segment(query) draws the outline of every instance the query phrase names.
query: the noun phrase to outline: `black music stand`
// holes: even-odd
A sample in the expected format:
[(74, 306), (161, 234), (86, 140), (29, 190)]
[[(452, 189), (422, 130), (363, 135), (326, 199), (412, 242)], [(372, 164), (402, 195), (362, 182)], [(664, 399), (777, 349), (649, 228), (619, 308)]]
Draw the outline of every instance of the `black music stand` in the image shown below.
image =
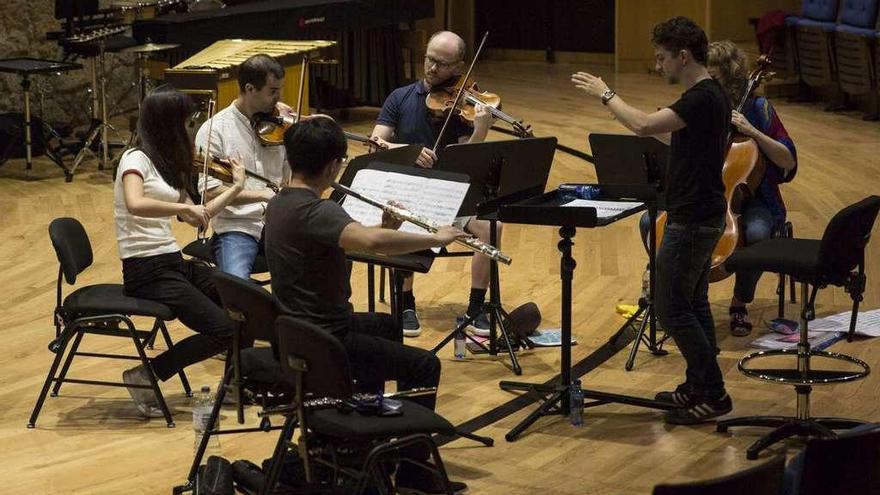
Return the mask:
[[(504, 222), (537, 225), (552, 225), (560, 227), (559, 234), (561, 238), (558, 247), (562, 255), (560, 265), (561, 291), (561, 367), (559, 383), (546, 384), (500, 381), (501, 390), (536, 393), (543, 398), (543, 404), (534, 411), (504, 436), (509, 441), (513, 441), (540, 417), (551, 415), (568, 415), (570, 411), (569, 397), (572, 380), (571, 351), (571, 319), (572, 279), (576, 263), (571, 254), (572, 239), (578, 227), (592, 228), (607, 225), (643, 210), (644, 206), (627, 210), (608, 218), (598, 217), (596, 208), (561, 206), (569, 200), (556, 190), (516, 203), (502, 206), (498, 216)], [(633, 336), (630, 322), (621, 328), (602, 346), (577, 365), (582, 371), (579, 376), (597, 367), (628, 345)], [(618, 403), (663, 410), (673, 409), (674, 405), (649, 399), (584, 389), (585, 408), (612, 403)], [(609, 185), (603, 185), (601, 199), (617, 200), (625, 190)]]
[[(422, 145), (409, 145), (406, 146), (368, 153), (355, 157), (349, 162), (339, 178), (338, 182), (344, 185), (350, 185), (358, 171), (377, 163), (394, 164), (404, 166), (412, 166), (421, 153)], [(368, 312), (375, 312), (375, 265), (379, 264), (384, 268), (391, 268), (387, 257), (381, 257), (382, 263), (373, 263), (371, 255), (357, 254), (348, 257), (353, 261), (367, 263)], [(429, 263), (422, 259), (408, 258), (410, 255), (396, 256), (396, 260), (412, 266), (414, 272), (426, 273), (433, 262), (433, 256)], [(402, 265), (395, 268), (400, 281), (393, 274), (391, 283), (392, 313), (397, 316), (395, 305), (398, 301), (394, 300), (396, 289), (402, 289), (403, 274), (408, 270)], [(329, 198), (338, 203), (344, 198), (344, 194), (334, 189)], [(384, 270), (381, 277), (379, 301), (384, 302)]]
[[(496, 230), (498, 219), (498, 209), (504, 200), (508, 202), (543, 192), (548, 179), (557, 141), (555, 137), (549, 137), (451, 145), (440, 151), (435, 169), (469, 175), (471, 185), (457, 216), (474, 216), (490, 222), (490, 244), (500, 248)], [(484, 351), (494, 356), (498, 354), (498, 329), (510, 359), (512, 369), (516, 375), (522, 375), (522, 370), (515, 353), (518, 349), (531, 347), (530, 343), (511, 334), (503, 323), (509, 316), (501, 304), (500, 284), (497, 261), (490, 259), (489, 301), (484, 304), (483, 309), (490, 318), (490, 339), (488, 348), (465, 332), (466, 337)], [(468, 317), (431, 350), (436, 353), (474, 321), (476, 315)]]
[(638, 309), (623, 326), (635, 325), (641, 317), (635, 340), (625, 365), (626, 372), (632, 370), (639, 346), (643, 343), (652, 354), (663, 357), (669, 353), (661, 347), (669, 337), (666, 333), (658, 341), (655, 309), (653, 304), (655, 292), (657, 242), (656, 235), (656, 222), (658, 211), (658, 204), (663, 201), (661, 179), (665, 172), (665, 166), (668, 161), (668, 146), (653, 138), (628, 135), (591, 133), (588, 138), (595, 160), (595, 166), (599, 187), (614, 192), (613, 197), (620, 199), (632, 199), (644, 202), (646, 206), (650, 223), (647, 249), (649, 258), (649, 284), (647, 298), (640, 297), (638, 301)]
[[(430, 269), (434, 260), (434, 253), (430, 250), (422, 252), (390, 256), (376, 254), (356, 253), (347, 253), (347, 258), (352, 261), (367, 263), (370, 268), (377, 265), (391, 270), (391, 311), (396, 320), (398, 325), (402, 325), (402, 290), (404, 274), (408, 272), (427, 273)], [(353, 161), (339, 179), (340, 184), (350, 186), (357, 172), (365, 168), (411, 175), (415, 175), (459, 182), (467, 182), (467, 176), (458, 174), (410, 166), (411, 162), (407, 165), (380, 162), (374, 161), (378, 153), (357, 157), (366, 159), (360, 162)], [(374, 288), (371, 275), (368, 280), (368, 289), (369, 311), (373, 312)], [(340, 202), (344, 199), (344, 195), (335, 190), (330, 199)], [(420, 152), (420, 146), (415, 153)]]
[[(32, 170), (32, 140), (30, 95), (31, 75), (68, 71), (82, 68), (82, 64), (25, 57), (0, 60), (0, 72), (14, 73), (20, 76), (24, 99), (24, 125), (26, 157), (26, 170)], [(63, 156), (54, 154), (44, 141), (44, 147), (48, 156), (68, 175), (68, 170), (63, 161)], [(58, 135), (54, 130), (49, 127), (52, 133)]]

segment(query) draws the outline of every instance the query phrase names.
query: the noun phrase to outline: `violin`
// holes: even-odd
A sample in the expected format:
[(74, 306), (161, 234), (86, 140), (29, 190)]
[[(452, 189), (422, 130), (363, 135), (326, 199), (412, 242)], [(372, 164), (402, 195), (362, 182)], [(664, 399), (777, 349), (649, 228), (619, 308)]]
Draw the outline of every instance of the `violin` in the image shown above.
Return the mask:
[[(297, 123), (296, 117), (282, 116), (276, 106), (271, 114), (262, 112), (255, 113), (252, 117), (252, 126), (262, 144), (268, 146), (276, 146), (283, 145), (284, 133), (291, 127)], [(387, 145), (376, 141), (365, 135), (344, 131), (343, 132), (346, 138), (350, 140), (368, 144), (376, 150), (387, 149)]]
[[(207, 160), (207, 168), (205, 165), (206, 157), (198, 153), (193, 160), (193, 167), (197, 173), (202, 173), (207, 169), (207, 175), (215, 178), (225, 183), (231, 184), (234, 182), (231, 163), (229, 161), (210, 155)], [(278, 192), (280, 188), (278, 184), (271, 180), (260, 175), (245, 169), (245, 176), (262, 182), (274, 192)]]
[[(455, 83), (432, 88), (427, 96), (425, 102), (428, 109), (440, 116), (444, 115), (455, 106), (455, 111), (462, 119), (472, 124), (475, 117), (475, 108), (477, 104), (484, 105), (494, 117), (505, 122), (513, 127), (514, 131), (521, 137), (531, 137), (530, 125), (523, 123), (522, 119), (517, 119), (501, 111), (501, 97), (494, 93), (480, 91), (476, 82), (469, 78), (462, 76)], [(462, 93), (459, 105), (455, 105), (456, 95), (461, 91)]]
[[(744, 237), (740, 217), (745, 199), (754, 194), (761, 182), (766, 171), (766, 163), (757, 143), (754, 139), (741, 134), (734, 127), (728, 137), (728, 148), (722, 170), (722, 176), (725, 189), (725, 198), (727, 206), (725, 216), (725, 229), (713, 250), (709, 278), (710, 282), (720, 281), (731, 275), (724, 267), (725, 261), (738, 249), (744, 246)], [(775, 73), (768, 71), (771, 62), (767, 55), (762, 55), (756, 61), (756, 67), (750, 72), (745, 92), (735, 110), (741, 114), (745, 106), (760, 84), (772, 78)], [(658, 215), (656, 226), (658, 249), (662, 239), (662, 235), (666, 222), (666, 211)]]

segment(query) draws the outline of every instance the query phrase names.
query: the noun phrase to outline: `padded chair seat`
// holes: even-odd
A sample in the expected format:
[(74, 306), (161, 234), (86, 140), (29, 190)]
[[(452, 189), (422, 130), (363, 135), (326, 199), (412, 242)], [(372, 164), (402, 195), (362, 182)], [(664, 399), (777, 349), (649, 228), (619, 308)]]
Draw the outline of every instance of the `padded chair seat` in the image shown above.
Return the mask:
[[(211, 242), (206, 242), (197, 239), (191, 242), (182, 249), (183, 254), (217, 265), (213, 252)], [(252, 273), (267, 273), (269, 270), (265, 257), (262, 253), (258, 253), (255, 259)]]
[(280, 364), (274, 354), (271, 347), (252, 347), (241, 350), (241, 371), (243, 379), (248, 383), (257, 384), (268, 386), (274, 386), (282, 381), (281, 369)]
[(80, 316), (84, 316), (108, 314), (121, 314), (129, 316), (142, 316), (153, 317), (168, 321), (175, 319), (174, 314), (166, 305), (153, 301), (126, 296), (123, 291), (123, 286), (118, 284), (97, 284), (77, 289), (66, 297), (63, 304), (64, 309), (70, 313)]
[(338, 438), (352, 439), (369, 438), (396, 437), (422, 433), (430, 434), (435, 433), (454, 433), (453, 425), (430, 409), (420, 405), (403, 399), (403, 414), (399, 416), (382, 417), (378, 416), (365, 416), (355, 411), (346, 414), (334, 409), (315, 410), (309, 415), (309, 426), (315, 432), (321, 435)]
[(778, 273), (789, 275), (800, 281), (809, 282), (815, 281), (820, 272), (819, 253), (821, 241), (808, 239), (773, 238), (736, 251), (725, 263), (726, 270), (730, 272), (741, 271), (760, 271)]
[(880, 37), (880, 33), (874, 29), (868, 28), (863, 28), (847, 25), (838, 25), (836, 29), (836, 33), (844, 33), (851, 34), (863, 37), (870, 39), (876, 39)]
[(833, 32), (837, 28), (838, 24), (834, 22), (817, 21), (809, 19), (799, 19), (796, 24), (797, 27), (814, 27), (819, 28), (826, 32)]

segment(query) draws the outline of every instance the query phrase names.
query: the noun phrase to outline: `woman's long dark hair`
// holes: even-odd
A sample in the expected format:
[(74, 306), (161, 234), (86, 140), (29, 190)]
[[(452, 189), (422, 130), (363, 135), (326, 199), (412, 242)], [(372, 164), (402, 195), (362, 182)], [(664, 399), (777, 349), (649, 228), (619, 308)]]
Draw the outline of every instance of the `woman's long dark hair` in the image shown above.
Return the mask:
[(138, 146), (149, 158), (166, 183), (175, 188), (185, 190), (192, 196), (195, 192), (193, 177), (193, 158), (192, 145), (184, 123), (193, 110), (193, 105), (189, 96), (166, 84), (158, 87), (143, 100), (137, 125), (138, 139)]

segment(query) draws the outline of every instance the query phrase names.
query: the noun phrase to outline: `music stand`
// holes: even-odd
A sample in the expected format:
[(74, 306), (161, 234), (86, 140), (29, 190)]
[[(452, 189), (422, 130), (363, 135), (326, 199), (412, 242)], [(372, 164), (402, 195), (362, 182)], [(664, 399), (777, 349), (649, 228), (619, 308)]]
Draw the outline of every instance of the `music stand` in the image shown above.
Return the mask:
[[(449, 145), (441, 151), (434, 169), (465, 174), (469, 176), (471, 185), (457, 216), (474, 216), (490, 222), (490, 244), (500, 248), (497, 236), (498, 209), (504, 199), (524, 195), (533, 195), (544, 190), (552, 164), (557, 141), (554, 137)], [(522, 370), (515, 353), (517, 349), (529, 347), (530, 344), (509, 333), (503, 322), (509, 317), (501, 303), (500, 285), (497, 261), (490, 259), (489, 301), (483, 304), (483, 310), (489, 316), (490, 336), (488, 348), (465, 332), (465, 336), (490, 355), (498, 355), (498, 332), (499, 328), (515, 375), (522, 375)], [(439, 343), (431, 351), (436, 353), (473, 322), (477, 315), (466, 315), (465, 319)]]
[(642, 342), (653, 355), (663, 356), (669, 353), (661, 347), (669, 337), (667, 333), (658, 341), (655, 309), (654, 305), (657, 243), (656, 234), (656, 221), (659, 203), (663, 202), (661, 183), (668, 157), (668, 146), (653, 138), (627, 135), (593, 133), (588, 136), (590, 147), (594, 155), (597, 178), (603, 194), (620, 199), (636, 199), (646, 204), (650, 224), (647, 249), (649, 258), (649, 285), (646, 297), (639, 297), (637, 311), (627, 319), (624, 327), (635, 324), (641, 318), (633, 345), (625, 365), (626, 372), (632, 370), (639, 346)]
[[(377, 265), (391, 270), (391, 311), (399, 325), (401, 323), (402, 307), (402, 295), (403, 273), (407, 272), (428, 273), (434, 261), (434, 254), (430, 250), (421, 252), (393, 256), (368, 253), (347, 253), (347, 258), (353, 261), (367, 263), (369, 268)], [(430, 169), (426, 169), (404, 165), (374, 161), (376, 154), (360, 156), (366, 159), (358, 163), (352, 162), (347, 170), (343, 173), (338, 182), (344, 185), (350, 186), (357, 172), (365, 168), (411, 175), (415, 175), (460, 182), (467, 182), (467, 176), (462, 174), (446, 173)], [(368, 288), (369, 312), (374, 311), (373, 301), (374, 297), (374, 290), (372, 273), (368, 273)], [(345, 198), (343, 193), (336, 195), (331, 195), (330, 199), (339, 202)], [(415, 152), (420, 152), (420, 146)], [(389, 155), (393, 157), (398, 155)]]

